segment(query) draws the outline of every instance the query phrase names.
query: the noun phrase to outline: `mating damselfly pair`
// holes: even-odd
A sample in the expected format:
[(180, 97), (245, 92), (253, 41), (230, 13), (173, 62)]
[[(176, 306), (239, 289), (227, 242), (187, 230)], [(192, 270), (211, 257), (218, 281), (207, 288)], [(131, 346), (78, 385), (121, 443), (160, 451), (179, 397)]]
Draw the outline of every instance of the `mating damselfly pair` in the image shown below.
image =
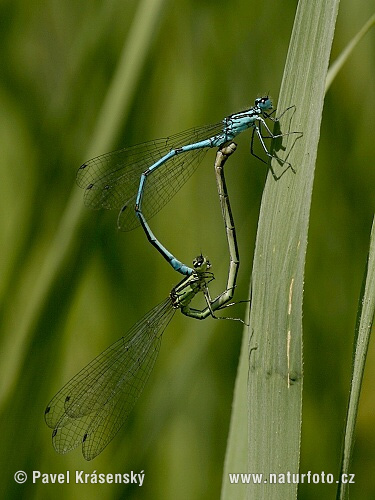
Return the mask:
[[(195, 129), (163, 139), (153, 141), (98, 157), (82, 165), (77, 174), (78, 184), (85, 189), (85, 203), (94, 208), (121, 208), (117, 224), (121, 229), (129, 230), (141, 224), (149, 240), (175, 269), (186, 276), (171, 292), (165, 300), (151, 310), (122, 337), (86, 366), (61, 389), (48, 405), (45, 411), (45, 421), (53, 430), (52, 436), (55, 449), (60, 453), (66, 453), (81, 444), (84, 457), (89, 461), (99, 454), (114, 437), (126, 419), (143, 389), (155, 363), (159, 350), (163, 332), (177, 309), (187, 316), (197, 319), (203, 319), (209, 316), (216, 317), (214, 312), (230, 305), (236, 285), (239, 263), (237, 238), (224, 176), (224, 163), (236, 148), (231, 139), (248, 128), (252, 128), (251, 153), (256, 156), (253, 150), (253, 140), (256, 133), (267, 156), (272, 157), (265, 144), (263, 139), (282, 137), (282, 134), (273, 135), (265, 120), (269, 118), (275, 121), (268, 112), (272, 109), (271, 99), (267, 96), (255, 100), (255, 106), (245, 111), (231, 115), (218, 124)], [(192, 268), (181, 263), (156, 239), (146, 221), (164, 206), (195, 170), (207, 150), (213, 147), (219, 147), (215, 163), (215, 172), (230, 257), (227, 285), (225, 291), (214, 299), (210, 296), (208, 285), (214, 277), (207, 259), (201, 255), (194, 260)], [(199, 292), (203, 293), (207, 305), (202, 311), (189, 306), (192, 300)], [(262, 135), (262, 126), (267, 132), (268, 136)]]

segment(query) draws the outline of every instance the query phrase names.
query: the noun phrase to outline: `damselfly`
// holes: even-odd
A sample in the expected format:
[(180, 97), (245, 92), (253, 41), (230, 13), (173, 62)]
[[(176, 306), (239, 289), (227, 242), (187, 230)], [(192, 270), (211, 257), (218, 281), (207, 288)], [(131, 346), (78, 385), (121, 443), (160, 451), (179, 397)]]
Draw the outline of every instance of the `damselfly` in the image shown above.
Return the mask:
[[(235, 228), (226, 189), (223, 167), (227, 157), (235, 148), (235, 144), (228, 146), (229, 151), (218, 152), (215, 170), (230, 254), (230, 263), (226, 290), (214, 299), (210, 296), (208, 285), (214, 278), (208, 260), (201, 255), (193, 261), (193, 272), (174, 287), (168, 297), (149, 312), (129, 330), (127, 334), (109, 347), (71, 379), (52, 399), (45, 410), (45, 421), (53, 430), (52, 436), (53, 444), (57, 452), (64, 454), (81, 444), (84, 458), (90, 460), (97, 456), (115, 436), (129, 415), (144, 387), (155, 363), (160, 347), (162, 335), (177, 309), (187, 316), (197, 319), (204, 319), (211, 315), (216, 319), (215, 312), (230, 305), (236, 284), (239, 261)], [(191, 301), (199, 292), (203, 293), (207, 306), (201, 310), (190, 307)]]
[[(258, 158), (253, 149), (255, 133), (267, 157), (273, 158), (263, 139), (268, 138), (276, 139), (290, 134), (273, 134), (265, 120), (270, 119), (274, 122), (279, 119), (272, 118), (272, 101), (267, 95), (256, 99), (254, 106), (244, 111), (233, 114), (216, 124), (193, 129), (165, 138), (155, 140), (102, 155), (85, 162), (79, 169), (77, 175), (77, 184), (85, 190), (85, 204), (93, 208), (120, 209), (118, 220), (118, 228), (125, 231), (134, 229), (137, 225), (141, 224), (149, 240), (172, 266), (176, 270), (185, 275), (191, 274), (193, 270), (176, 259), (159, 241), (152, 232), (147, 221), (161, 209), (183, 185), (201, 162), (208, 149), (224, 145), (246, 129), (252, 129), (251, 146), (251, 153)], [(280, 162), (290, 165), (287, 161), (277, 158)], [(267, 135), (262, 135), (262, 127), (266, 130)]]

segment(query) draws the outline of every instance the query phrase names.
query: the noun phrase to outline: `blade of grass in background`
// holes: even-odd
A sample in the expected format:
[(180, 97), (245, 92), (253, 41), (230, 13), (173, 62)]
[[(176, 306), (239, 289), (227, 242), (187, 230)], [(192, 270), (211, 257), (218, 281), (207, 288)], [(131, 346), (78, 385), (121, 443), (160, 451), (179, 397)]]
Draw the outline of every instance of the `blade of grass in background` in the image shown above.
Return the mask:
[[(226, 463), (223, 498), (233, 498), (236, 486), (228, 484), (228, 472), (242, 472), (263, 473), (267, 479), (269, 474), (298, 473), (299, 465), (302, 398), (302, 310), (304, 270), (312, 189), (324, 98), (325, 84), (339, 1), (335, 0), (311, 2), (303, 0), (299, 2), (284, 72), (284, 77), (277, 106), (280, 111), (291, 105), (296, 105), (296, 111), (292, 119), (282, 121), (282, 130), (303, 131), (303, 137), (296, 141), (294, 136), (289, 137), (287, 142), (288, 159), (296, 171), (287, 170), (277, 182), (269, 175), (264, 191), (259, 221), (252, 278), (252, 298), (250, 320), (248, 403), (248, 463), (238, 462)], [(283, 499), (297, 497), (297, 484), (250, 484), (246, 487), (249, 498)], [(228, 449), (239, 446), (247, 432), (243, 428), (232, 434), (236, 442), (228, 443)], [(272, 162), (273, 168), (279, 176), (282, 170), (276, 162)]]
[[(347, 414), (346, 427), (345, 429), (340, 476), (345, 473), (349, 479), (351, 461), (353, 452), (354, 442), (354, 434), (357, 417), (360, 396), (367, 354), (374, 317), (375, 309), (375, 219), (374, 217), (370, 239), (370, 246), (367, 264), (365, 271), (362, 290), (359, 303), (354, 343), (352, 375)], [(349, 483), (339, 483), (337, 494), (337, 499), (341, 500), (349, 498)]]
[[(78, 189), (74, 188), (70, 197), (58, 228), (41, 265), (31, 257), (32, 262), (28, 267), (30, 274), (26, 275), (20, 287), (21, 293), (32, 285), (32, 292), (28, 296), (28, 301), (20, 299), (19, 303), (23, 305), (21, 314), (17, 314), (17, 323), (13, 328), (13, 335), (7, 338), (8, 342), (2, 349), (1, 372), (0, 377), (2, 384), (0, 391), (0, 400), (3, 404), (17, 377), (19, 368), (24, 354), (28, 347), (29, 335), (42, 313), (44, 305), (48, 303), (53, 284), (63, 265), (67, 265), (67, 260), (74, 249), (74, 242), (78, 236), (78, 230), (82, 221), (83, 211), (82, 193)], [(165, 0), (144, 0), (139, 6), (132, 27), (124, 44), (117, 69), (103, 104), (92, 139), (87, 152), (87, 159), (99, 153), (110, 149), (120, 129), (121, 124), (125, 121), (142, 69), (147, 59), (149, 49)]]
[(348, 44), (337, 59), (332, 63), (328, 72), (326, 80), (326, 92), (341, 69), (358, 44), (365, 35), (375, 24), (375, 13), (364, 25), (361, 29), (353, 38)]

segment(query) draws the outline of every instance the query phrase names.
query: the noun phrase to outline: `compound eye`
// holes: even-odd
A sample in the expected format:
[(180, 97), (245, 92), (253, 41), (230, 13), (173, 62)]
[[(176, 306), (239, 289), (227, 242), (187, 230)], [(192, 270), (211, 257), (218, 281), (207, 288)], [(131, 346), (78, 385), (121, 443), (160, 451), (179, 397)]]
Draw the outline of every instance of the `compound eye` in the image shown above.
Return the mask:
[(196, 270), (197, 269), (201, 268), (205, 261), (204, 257), (201, 255), (199, 256), (197, 256), (193, 261), (193, 266)]

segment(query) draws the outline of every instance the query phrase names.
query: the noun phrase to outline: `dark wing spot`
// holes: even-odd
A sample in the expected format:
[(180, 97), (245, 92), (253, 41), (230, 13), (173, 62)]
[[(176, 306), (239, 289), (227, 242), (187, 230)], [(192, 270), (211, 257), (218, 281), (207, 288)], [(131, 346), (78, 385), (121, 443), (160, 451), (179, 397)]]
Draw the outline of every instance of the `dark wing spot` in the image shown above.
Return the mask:
[(54, 429), (52, 434), (52, 438), (53, 438), (57, 435), (58, 429)]
[(82, 442), (85, 442), (88, 436), (88, 433), (85, 433), (83, 437)]
[(45, 414), (48, 414), (50, 411), (51, 407), (49, 405), (45, 410)]

